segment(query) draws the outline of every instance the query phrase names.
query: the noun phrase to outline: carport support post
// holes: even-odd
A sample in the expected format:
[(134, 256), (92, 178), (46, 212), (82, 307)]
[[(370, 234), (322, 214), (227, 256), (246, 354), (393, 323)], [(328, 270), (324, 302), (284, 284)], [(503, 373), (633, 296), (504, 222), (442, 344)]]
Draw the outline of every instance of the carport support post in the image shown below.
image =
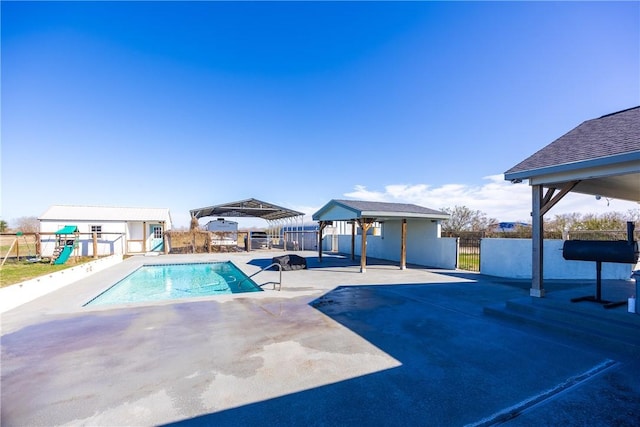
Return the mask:
[(400, 265), (400, 269), (405, 271), (406, 267), (406, 246), (407, 226), (407, 222), (406, 218), (402, 218), (401, 231), (401, 244)]
[[(319, 262), (322, 262), (322, 254), (323, 250), (322, 246), (323, 242), (323, 232), (324, 228), (328, 225), (328, 221), (321, 221), (323, 220), (319, 221), (318, 240), (318, 254)], [(285, 244), (286, 246), (286, 241)]]
[(543, 189), (542, 185), (532, 185), (532, 286), (530, 290), (530, 296), (537, 297), (544, 297), (545, 293), (543, 281), (543, 246), (544, 240), (542, 203), (543, 205)]
[(356, 232), (355, 221), (351, 221), (351, 261), (355, 260), (355, 234)]

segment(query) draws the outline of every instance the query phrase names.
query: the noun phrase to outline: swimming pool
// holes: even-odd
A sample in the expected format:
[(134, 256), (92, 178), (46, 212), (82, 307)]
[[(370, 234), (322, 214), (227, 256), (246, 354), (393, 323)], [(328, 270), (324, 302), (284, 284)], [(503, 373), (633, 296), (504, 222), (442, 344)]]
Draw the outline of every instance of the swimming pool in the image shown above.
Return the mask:
[(144, 265), (88, 302), (83, 306), (88, 306), (146, 302), (227, 294), (263, 291), (262, 289), (231, 262), (199, 263), (167, 264)]

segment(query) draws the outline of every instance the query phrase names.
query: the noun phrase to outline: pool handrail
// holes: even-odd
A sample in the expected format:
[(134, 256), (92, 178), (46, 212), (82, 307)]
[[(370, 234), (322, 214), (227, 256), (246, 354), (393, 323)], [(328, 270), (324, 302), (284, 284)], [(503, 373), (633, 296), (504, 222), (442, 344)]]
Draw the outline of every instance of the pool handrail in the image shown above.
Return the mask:
[(273, 290), (276, 290), (276, 285), (278, 285), (278, 291), (282, 290), (281, 289), (282, 283), (282, 265), (278, 263), (273, 263), (252, 274), (238, 283), (238, 287), (241, 288), (242, 283), (248, 279), (250, 279), (260, 273), (264, 271), (269, 269), (274, 266), (278, 266), (279, 272), (279, 282), (266, 282), (257, 286), (261, 287), (271, 283), (273, 286)]

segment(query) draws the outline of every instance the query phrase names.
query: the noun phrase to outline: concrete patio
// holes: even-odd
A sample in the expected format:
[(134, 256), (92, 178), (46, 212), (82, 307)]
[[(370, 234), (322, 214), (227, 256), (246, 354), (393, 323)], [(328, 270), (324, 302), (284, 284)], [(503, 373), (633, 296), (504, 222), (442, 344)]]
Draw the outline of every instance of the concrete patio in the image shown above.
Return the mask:
[[(410, 266), (406, 271), (381, 260), (368, 260), (367, 273), (359, 273), (359, 261), (325, 255), (320, 265), (316, 253), (304, 252), (310, 269), (283, 272), (282, 291), (240, 294), (131, 306), (84, 308), (83, 304), (142, 264), (199, 261), (231, 260), (247, 274), (255, 273), (283, 252), (254, 252), (248, 253), (135, 257), (2, 314), (2, 426), (90, 425), (95, 426), (204, 425), (420, 425), (451, 426), (496, 424), (549, 426), (553, 425), (636, 426), (640, 415), (640, 315), (628, 313), (626, 305), (607, 310), (595, 303), (569, 303), (569, 298), (593, 292), (593, 282), (548, 282), (546, 299), (533, 301), (528, 295), (530, 283), (492, 278), (468, 272), (435, 270)], [(633, 291), (632, 281), (603, 284), (604, 298), (626, 299)], [(560, 320), (595, 325), (578, 332), (551, 326)], [(258, 283), (276, 280), (279, 272), (269, 270), (254, 277)], [(598, 328), (622, 330), (623, 334), (594, 338)]]

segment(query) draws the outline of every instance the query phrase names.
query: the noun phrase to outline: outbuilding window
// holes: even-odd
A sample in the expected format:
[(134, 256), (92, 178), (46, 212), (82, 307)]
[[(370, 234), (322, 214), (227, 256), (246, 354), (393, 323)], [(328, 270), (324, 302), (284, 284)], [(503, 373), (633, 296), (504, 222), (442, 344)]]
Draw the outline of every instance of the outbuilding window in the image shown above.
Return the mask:
[(96, 237), (101, 239), (102, 227), (101, 225), (91, 225), (90, 228), (91, 234), (96, 233)]

